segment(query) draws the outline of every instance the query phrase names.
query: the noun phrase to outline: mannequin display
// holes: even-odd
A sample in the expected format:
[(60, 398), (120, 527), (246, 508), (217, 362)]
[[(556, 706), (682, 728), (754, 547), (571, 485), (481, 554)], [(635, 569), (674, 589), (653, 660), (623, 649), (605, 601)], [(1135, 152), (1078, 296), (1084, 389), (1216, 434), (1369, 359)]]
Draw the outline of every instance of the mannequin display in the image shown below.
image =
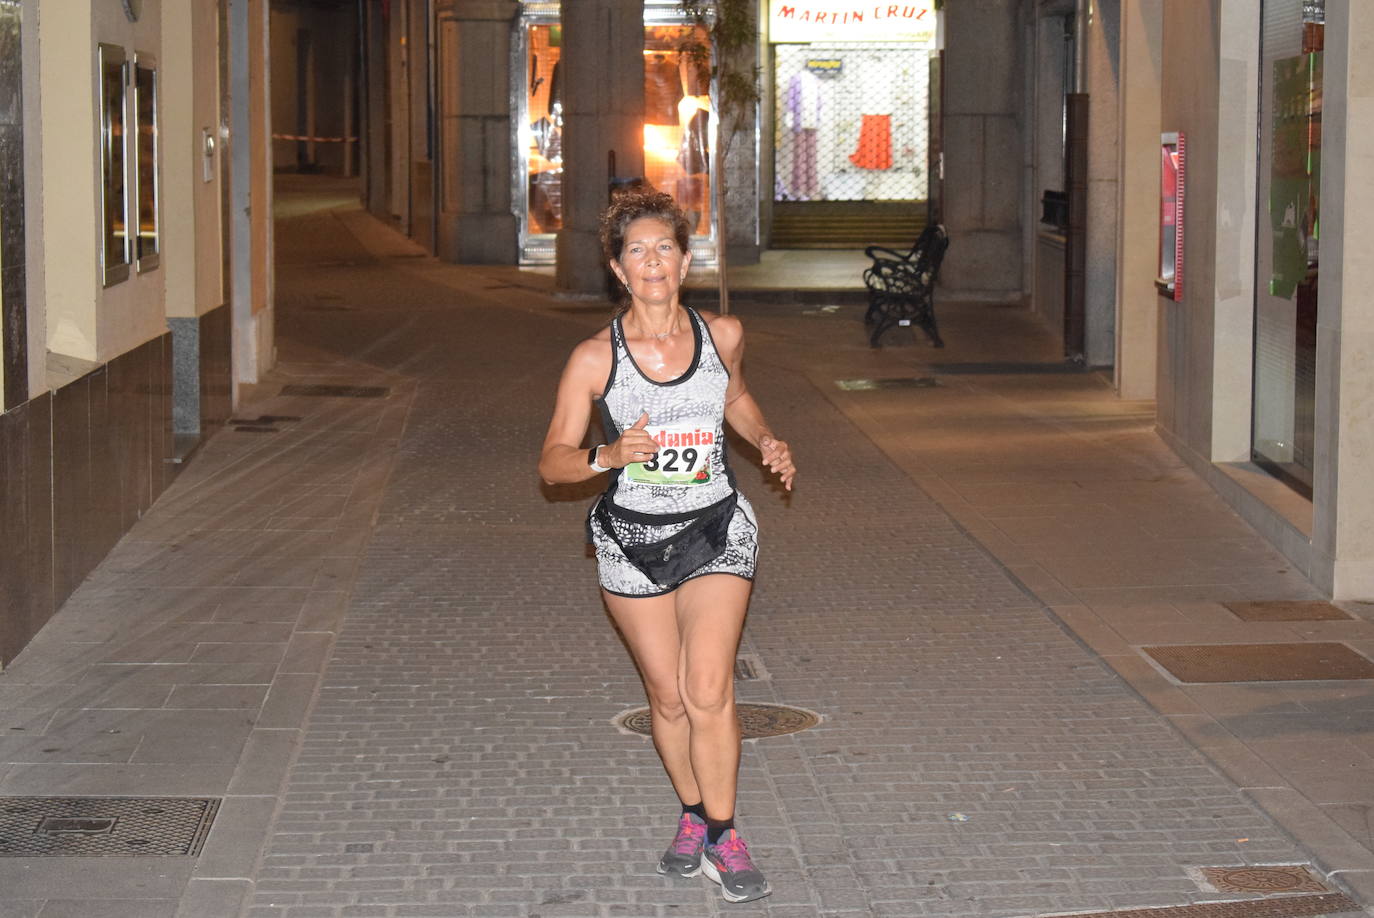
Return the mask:
[(680, 115), (690, 101), (692, 112), (685, 116), (686, 126), (683, 133), (681, 147), (677, 161), (686, 175), (705, 173), (709, 168), (709, 146), (708, 135), (710, 120), (709, 110), (691, 97), (687, 97), (679, 108)]
[(864, 82), (865, 91), (861, 100), (862, 121), (855, 151), (848, 157), (852, 163), (862, 169), (881, 171), (889, 169), (893, 166), (892, 145), (892, 100), (891, 83), (883, 79), (874, 79)]
[(792, 155), (791, 188), (793, 197), (798, 200), (811, 200), (819, 196), (820, 188), (817, 167), (817, 133), (821, 123), (822, 89), (819, 78), (809, 70), (800, 70), (789, 81), (785, 103), (786, 123), (790, 130)]
[(685, 97), (678, 65), (669, 59), (666, 54), (656, 53), (644, 63), (644, 118), (646, 124), (675, 126), (679, 125), (678, 114), (678, 103)]
[(688, 219), (692, 233), (703, 232), (702, 219), (707, 210), (708, 181), (710, 145), (709, 138), (710, 122), (709, 97), (687, 95), (679, 104), (679, 119), (685, 125), (677, 161), (683, 172), (683, 177), (677, 180), (675, 198)]

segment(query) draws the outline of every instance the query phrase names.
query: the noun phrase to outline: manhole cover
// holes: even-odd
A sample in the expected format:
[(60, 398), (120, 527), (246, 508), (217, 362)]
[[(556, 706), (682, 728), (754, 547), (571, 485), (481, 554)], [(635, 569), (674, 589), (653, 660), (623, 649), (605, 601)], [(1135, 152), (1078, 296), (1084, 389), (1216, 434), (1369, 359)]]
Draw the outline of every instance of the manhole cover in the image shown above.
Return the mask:
[(1179, 681), (1186, 683), (1358, 680), (1374, 679), (1374, 662), (1357, 653), (1344, 644), (1334, 642), (1242, 644), (1228, 645), (1175, 645), (1141, 648)]
[(41, 797), (0, 797), (0, 856), (19, 857), (50, 856), (185, 856), (198, 854), (221, 804), (217, 798)]
[[(740, 703), (735, 706), (744, 738), (761, 738), (796, 733), (814, 726), (820, 722), (819, 715), (803, 709), (780, 705), (749, 703)], [(637, 708), (616, 717), (615, 723), (624, 729), (646, 736), (650, 735), (651, 716), (648, 708)]]
[(1328, 888), (1313, 876), (1304, 865), (1279, 865), (1257, 866), (1250, 865), (1235, 867), (1204, 867), (1199, 871), (1206, 886), (1218, 892), (1259, 893), (1327, 892)]
[(282, 387), (280, 395), (287, 396), (329, 397), (350, 398), (386, 398), (390, 393), (389, 387), (316, 384), (289, 384)]
[(1256, 622), (1275, 622), (1341, 620), (1351, 620), (1350, 615), (1326, 601), (1255, 601), (1251, 602), (1227, 602), (1222, 604), (1243, 621)]
[(1075, 913), (1071, 915), (1049, 916), (1044, 918), (1306, 918), (1310, 916), (1331, 916), (1348, 913), (1361, 913), (1361, 908), (1352, 900), (1343, 894), (1327, 894), (1307, 896), (1286, 896), (1269, 899), (1203, 903), (1183, 906), (1130, 909), (1109, 912)]
[(892, 389), (928, 388), (940, 387), (940, 383), (934, 377), (911, 377), (911, 378), (855, 379), (844, 379), (835, 381), (838, 388), (845, 391), (868, 391)]

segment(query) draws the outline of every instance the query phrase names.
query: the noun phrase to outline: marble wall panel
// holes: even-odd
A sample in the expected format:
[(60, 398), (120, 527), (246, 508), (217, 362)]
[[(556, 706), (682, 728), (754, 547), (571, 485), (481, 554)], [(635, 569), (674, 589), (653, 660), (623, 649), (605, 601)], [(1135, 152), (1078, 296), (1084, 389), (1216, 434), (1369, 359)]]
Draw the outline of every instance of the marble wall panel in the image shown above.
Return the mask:
[(7, 548), (0, 556), (0, 660), (8, 658), (22, 645), (28, 618), (27, 586), (29, 562), (27, 550), (27, 513), (26, 462), (28, 431), (28, 414), (22, 407), (0, 416), (0, 537)]
[(4, 391), (0, 395), (0, 411), (22, 404), (27, 397), (28, 379), (24, 226), (23, 133), (21, 53), (21, 9), (17, 3), (0, 2), (0, 304), (0, 358), (4, 367)]
[(159, 495), (173, 466), (165, 460), (171, 455), (170, 335), (163, 335), (125, 354), (76, 381), (0, 415), (0, 538), (11, 549), (0, 558), (0, 667), (12, 660)]
[(170, 461), (176, 455), (173, 404), (173, 357), (171, 336), (169, 332), (147, 344), (152, 383), (149, 395), (149, 415), (153, 420), (152, 443), (154, 448), (149, 452), (150, 476), (154, 490), (154, 501), (170, 485), (181, 469), (181, 464)]
[(0, 557), (0, 667), (9, 662), (53, 613), (52, 567), (50, 399), (46, 394), (0, 416), (0, 535), (7, 549)]
[[(25, 589), (29, 597), (25, 641), (38, 632), (56, 610), (54, 587), (52, 448), (52, 396), (46, 392), (26, 403), (23, 407), (28, 416), (28, 431), (26, 459), (28, 579)], [(0, 656), (0, 661), (8, 661), (9, 655)]]
[(84, 542), (85, 525), (90, 503), (90, 437), (89, 380), (84, 377), (53, 392), (52, 461), (53, 503), (54, 599), (58, 606), (65, 602), (88, 571)]
[(87, 572), (114, 547), (121, 533), (121, 515), (122, 491), (119, 470), (121, 464), (117, 457), (121, 448), (122, 406), (117, 400), (112, 402), (109, 391), (110, 364), (91, 372), (88, 377), (90, 462), (89, 471), (90, 500), (83, 549)]
[(0, 320), (3, 324), (0, 358), (4, 363), (4, 391), (0, 408), (21, 404), (27, 396), (28, 359), (27, 354), (26, 277), (25, 270), (22, 126), (0, 123), (0, 305)]
[(207, 437), (226, 424), (232, 413), (232, 367), (231, 363), (232, 331), (230, 309), (226, 304), (201, 316), (199, 337), (200, 361), (201, 436)]

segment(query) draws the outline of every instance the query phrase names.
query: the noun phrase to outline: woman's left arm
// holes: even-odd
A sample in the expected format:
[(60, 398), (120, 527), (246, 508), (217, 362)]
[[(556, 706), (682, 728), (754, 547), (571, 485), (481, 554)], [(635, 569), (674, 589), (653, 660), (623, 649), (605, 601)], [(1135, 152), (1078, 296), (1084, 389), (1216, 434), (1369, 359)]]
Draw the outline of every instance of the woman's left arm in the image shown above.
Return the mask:
[(775, 436), (763, 416), (761, 409), (747, 389), (743, 373), (743, 329), (738, 319), (731, 316), (714, 316), (710, 324), (712, 338), (731, 375), (726, 394), (725, 417), (732, 429), (759, 449), (764, 464), (778, 476), (787, 491), (792, 489), (796, 471), (789, 445)]

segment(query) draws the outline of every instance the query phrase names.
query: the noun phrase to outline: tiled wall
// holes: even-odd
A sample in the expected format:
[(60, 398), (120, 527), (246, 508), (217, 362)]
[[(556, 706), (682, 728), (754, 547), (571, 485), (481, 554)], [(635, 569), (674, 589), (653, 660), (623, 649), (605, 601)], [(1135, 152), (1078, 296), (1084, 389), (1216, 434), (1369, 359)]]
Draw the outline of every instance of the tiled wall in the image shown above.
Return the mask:
[(202, 438), (209, 436), (228, 422), (232, 411), (232, 374), (231, 357), (232, 327), (230, 306), (224, 305), (200, 317), (199, 337), (200, 361), (200, 426)]
[(46, 393), (0, 416), (0, 539), (4, 549), (0, 556), (0, 661), (7, 662), (48, 619), (54, 611), (52, 515), (52, 399)]
[(172, 455), (170, 333), (141, 345), (78, 380), (0, 416), (0, 518), (6, 550), (0, 558), (0, 662), (9, 662), (169, 484), (178, 466), (167, 461)]
[(21, 19), (18, 0), (0, 0), (0, 297), (3, 301), (0, 318), (3, 323), (3, 347), (0, 352), (4, 368), (4, 391), (0, 409), (22, 403), (27, 398), (27, 342), (25, 296), (24, 195), (20, 30)]

